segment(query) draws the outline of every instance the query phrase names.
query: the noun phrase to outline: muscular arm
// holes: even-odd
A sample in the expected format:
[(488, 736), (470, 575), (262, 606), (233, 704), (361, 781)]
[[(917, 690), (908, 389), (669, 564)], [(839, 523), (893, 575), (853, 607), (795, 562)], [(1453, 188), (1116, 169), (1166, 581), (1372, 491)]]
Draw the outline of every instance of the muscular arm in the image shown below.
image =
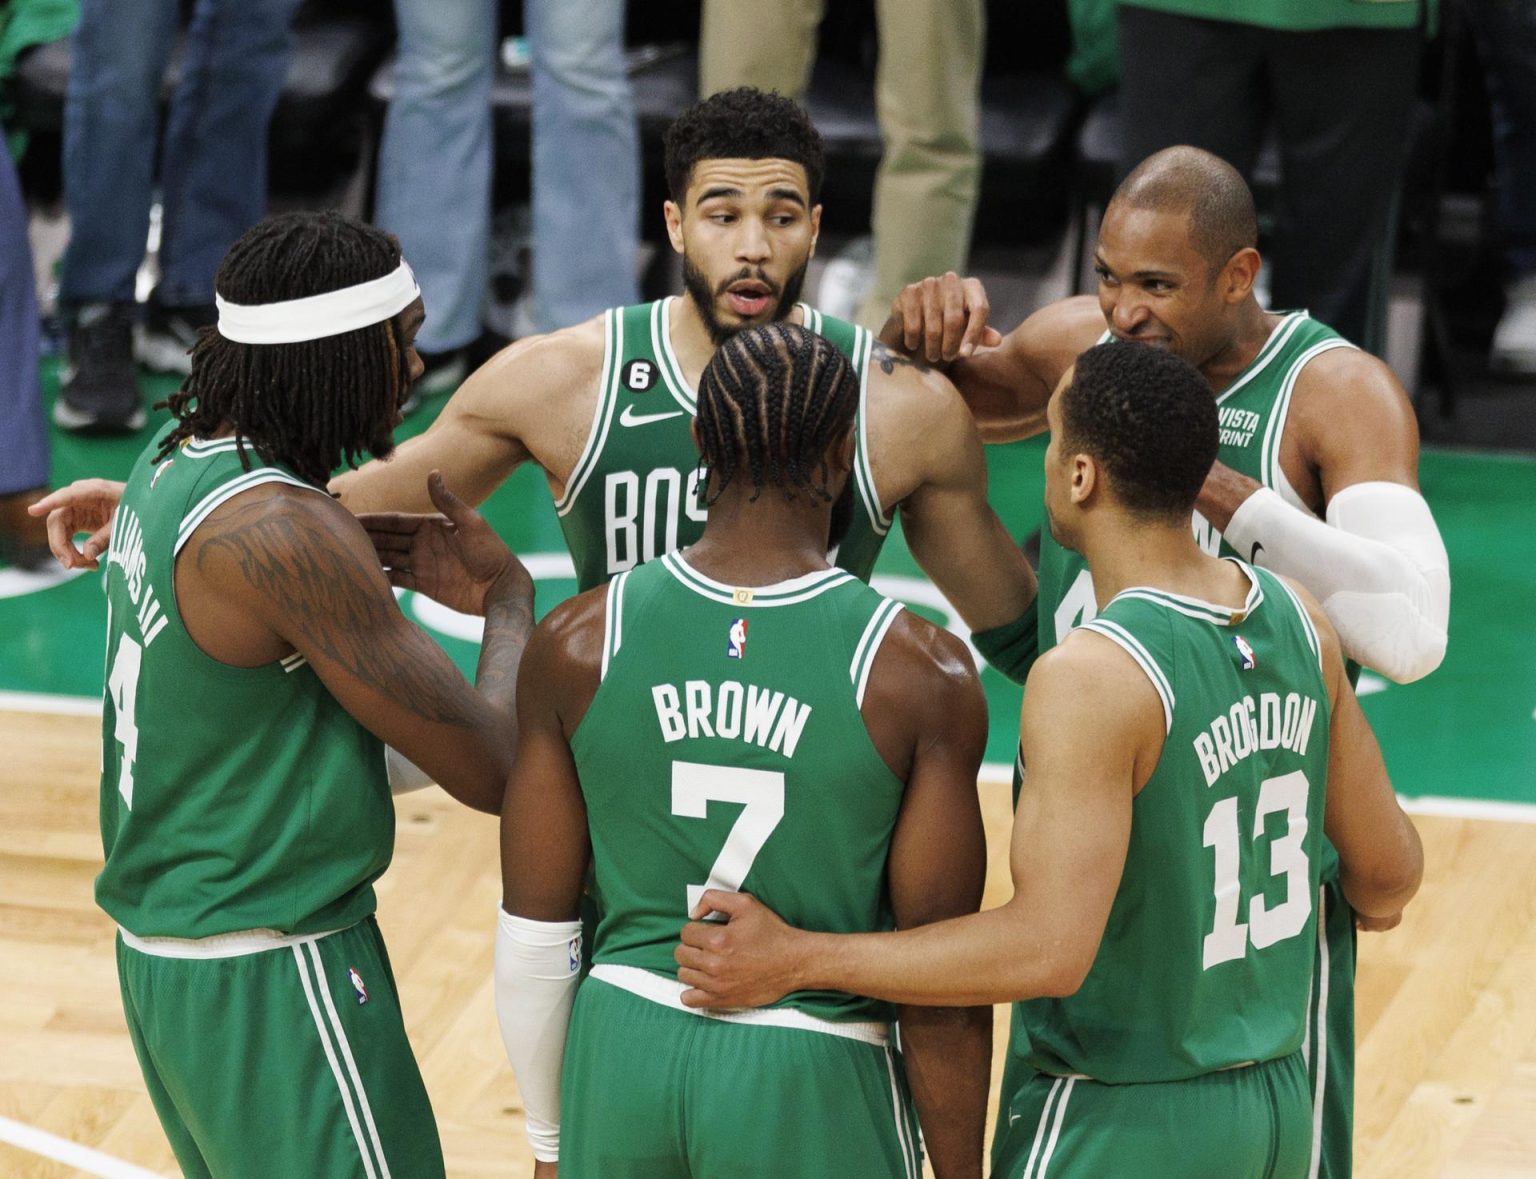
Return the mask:
[(1341, 886), (1350, 905), (1365, 918), (1395, 917), (1415, 894), (1422, 879), (1423, 851), (1416, 828), (1398, 804), (1375, 736), (1348, 681), (1337, 636), (1324, 611), (1303, 587), (1294, 587), (1312, 618), (1322, 645), (1322, 661), (1331, 703), (1329, 760), (1325, 802), (1324, 831), (1337, 850), (1341, 861)]
[[(1094, 344), (1106, 329), (1103, 315), (1094, 297), (1082, 296), (1054, 302), (1036, 311), (1006, 336), (998, 347), (977, 349), (971, 356), (950, 360), (944, 371), (959, 390), (974, 417), (982, 439), (988, 443), (1009, 442), (1045, 431), (1045, 407), (1060, 378), (1081, 352)], [(947, 280), (931, 279), (907, 287), (897, 301), (897, 309), (880, 336), (893, 349), (938, 360), (924, 351), (923, 343), (934, 315), (934, 301), (924, 297), (923, 286)]]
[[(540, 441), (553, 453), (562, 452), (560, 428), (573, 404), (590, 407), (603, 357), (601, 319), (566, 331), (520, 340), (477, 369), (454, 394), (425, 433), (402, 442), (387, 460), (374, 460), (333, 480), (330, 488), (353, 513), (384, 511), (432, 511), (424, 492), (426, 475), (436, 468), (468, 503), (479, 505), (523, 462), (531, 458), (554, 462), (535, 448)], [(570, 428), (585, 431), (587, 418)]]
[[(888, 865), (890, 896), (898, 929), (908, 929), (977, 911), (985, 879), (986, 848), (975, 781), (985, 747), (987, 723), (986, 703), (967, 651), (954, 637), (904, 612), (893, 626), (875, 660), (863, 708), (874, 739), (882, 750), (899, 740), (911, 755), (902, 807), (893, 836)], [(935, 1173), (940, 1179), (980, 1174), (989, 1074), (992, 1016), (990, 1007), (901, 1007), (898, 1011), (907, 1075)]]
[(581, 927), (576, 915), (591, 851), (586, 810), (568, 740), (597, 687), (606, 586), (558, 606), (533, 634), (521, 672), (519, 757), (508, 781), (502, 816), (503, 901), (498, 917), (495, 975), (498, 1014), (506, 1050), (522, 1092), (530, 1141), (537, 1161), (548, 1163), (558, 1159), (560, 1084), (565, 1040), (577, 983)]
[(1079, 632), (1040, 659), (1031, 674), (1022, 715), (1021, 738), (1029, 770), (1015, 818), (1011, 857), (1015, 894), (1005, 905), (981, 913), (890, 934), (832, 935), (791, 930), (754, 902), (709, 892), (703, 902), (730, 914), (728, 926), (690, 924), (683, 935), (689, 952), (680, 977), (693, 988), (683, 1001), (699, 1005), (761, 1004), (798, 987), (826, 987), (911, 1004), (979, 1004), (1074, 993), (1095, 959), (1125, 863), (1135, 789), (1149, 777), (1163, 746), (1163, 713), (1153, 688), (1127, 654), (1097, 635)]
[(877, 345), (871, 380), (877, 403), (872, 411), (872, 444), (882, 471), (901, 465), (912, 488), (899, 503), (903, 529), (914, 558), (950, 601), (972, 630), (985, 630), (1015, 621), (1034, 600), (1038, 586), (1032, 569), (988, 503), (986, 461), (974, 425), (953, 388), (938, 374), (918, 367)]
[(1413, 414), (1401, 386), (1383, 362), (1353, 349), (1336, 349), (1310, 361), (1297, 384), (1281, 461), (1306, 474), (1296, 490), (1324, 510), (1325, 520), (1291, 506), (1276, 493), (1218, 464), (1203, 490), (1197, 507), (1245, 557), (1302, 583), (1319, 598), (1350, 657), (1401, 683), (1421, 678), (1440, 664), (1446, 645), (1450, 592), (1448, 559), (1434, 519), (1417, 486), (1418, 436)]
[(222, 505), (197, 529), (177, 563), (178, 598), (215, 598), (227, 612), (225, 624), (264, 631), (303, 655), (331, 693), (351, 715), (466, 804), (496, 814), (517, 742), (511, 695), (516, 666), (531, 622), (531, 596), (499, 589), (487, 598), (487, 638), (481, 661), (482, 694), (471, 688), (440, 647), (402, 615), (364, 531), (346, 510), (324, 495), (273, 484), (247, 492)]

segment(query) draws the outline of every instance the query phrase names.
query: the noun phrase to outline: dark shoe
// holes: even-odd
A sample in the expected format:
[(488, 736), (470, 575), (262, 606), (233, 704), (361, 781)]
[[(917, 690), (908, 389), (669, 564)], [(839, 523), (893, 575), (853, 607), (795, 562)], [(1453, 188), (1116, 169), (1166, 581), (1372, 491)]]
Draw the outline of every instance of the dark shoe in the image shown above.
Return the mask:
[(134, 432), (144, 425), (146, 417), (137, 386), (132, 343), (133, 323), (132, 304), (99, 303), (83, 305), (77, 310), (68, 329), (68, 356), (60, 371), (60, 391), (53, 410), (53, 421), (62, 429), (80, 432)]
[(441, 352), (418, 352), (424, 366), (423, 373), (412, 386), (401, 413), (409, 413), (418, 408), (422, 398), (454, 393), (468, 374), (467, 347)]
[(46, 494), (47, 488), (38, 488), (34, 490), (0, 495), (0, 563), (31, 571), (44, 570), (51, 565), (52, 559), (47, 540), (45, 517), (31, 517), (26, 510), (27, 506)]
[(135, 335), (134, 356), (140, 364), (153, 371), (189, 376), (191, 366), (189, 352), (198, 340), (201, 328), (217, 323), (217, 310), (214, 304), (186, 306), (162, 306), (152, 301), (147, 306), (144, 322)]

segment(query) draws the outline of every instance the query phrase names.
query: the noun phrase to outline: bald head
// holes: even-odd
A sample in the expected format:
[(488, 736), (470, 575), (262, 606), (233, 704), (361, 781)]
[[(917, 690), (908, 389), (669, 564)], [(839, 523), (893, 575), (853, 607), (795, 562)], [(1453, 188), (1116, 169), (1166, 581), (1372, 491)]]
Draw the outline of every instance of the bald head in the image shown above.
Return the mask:
[(1191, 242), (1215, 271), (1221, 268), (1238, 250), (1257, 247), (1257, 221), (1252, 195), (1241, 175), (1229, 164), (1209, 152), (1189, 146), (1176, 146), (1157, 152), (1138, 165), (1119, 185), (1110, 204), (1188, 216)]

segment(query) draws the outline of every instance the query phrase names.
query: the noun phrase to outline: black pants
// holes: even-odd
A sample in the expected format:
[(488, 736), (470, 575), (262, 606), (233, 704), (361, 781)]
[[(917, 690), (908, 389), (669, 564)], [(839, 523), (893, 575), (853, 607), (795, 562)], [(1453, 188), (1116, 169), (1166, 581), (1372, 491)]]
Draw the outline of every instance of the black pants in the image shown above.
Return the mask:
[(1190, 144), (1216, 153), (1250, 178), (1267, 127), (1274, 125), (1280, 149), (1281, 171), (1271, 289), (1274, 307), (1303, 308), (1347, 337), (1377, 352), (1381, 349), (1396, 197), (1411, 133), (1422, 36), (1420, 29), (1337, 29), (1291, 32), (1120, 6), (1118, 14), (1121, 63), (1122, 173), (1165, 146)]

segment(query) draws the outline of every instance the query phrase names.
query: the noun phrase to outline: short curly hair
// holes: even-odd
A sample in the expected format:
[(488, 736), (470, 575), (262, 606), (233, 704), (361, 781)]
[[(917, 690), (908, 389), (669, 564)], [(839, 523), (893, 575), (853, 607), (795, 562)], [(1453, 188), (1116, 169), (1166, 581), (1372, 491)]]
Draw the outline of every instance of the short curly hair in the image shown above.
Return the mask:
[(784, 159), (801, 165), (806, 170), (811, 204), (818, 203), (825, 172), (825, 158), (822, 138), (804, 110), (794, 101), (775, 92), (765, 92), (748, 86), (717, 93), (683, 112), (670, 125), (664, 137), (665, 171), (671, 198), (681, 205), (694, 167), (700, 160), (730, 158), (757, 159)]
[(1187, 518), (1216, 458), (1219, 444), (1218, 412), (1210, 386), (1197, 369), (1173, 353), (1143, 344), (1116, 342), (1097, 345), (1078, 356), (1072, 381), (1061, 394), (1061, 448), (1068, 453), (1088, 453), (1102, 464), (1114, 494), (1123, 506), (1139, 516), (1164, 519)]

